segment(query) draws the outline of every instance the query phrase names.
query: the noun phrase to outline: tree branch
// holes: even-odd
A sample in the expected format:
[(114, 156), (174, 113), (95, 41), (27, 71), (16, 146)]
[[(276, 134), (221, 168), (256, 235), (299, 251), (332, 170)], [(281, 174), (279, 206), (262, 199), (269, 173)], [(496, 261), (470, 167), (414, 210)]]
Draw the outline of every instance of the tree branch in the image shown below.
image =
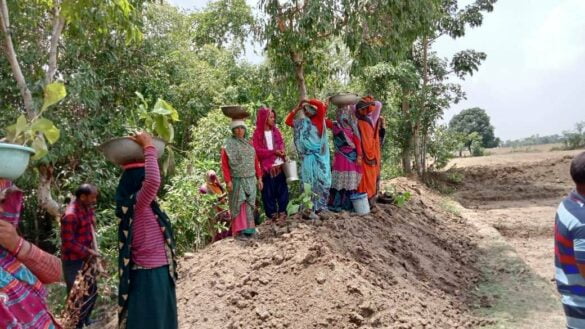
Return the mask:
[(41, 165), (37, 168), (39, 169), (40, 183), (38, 189), (38, 199), (41, 207), (46, 210), (49, 214), (55, 218), (60, 218), (62, 214), (62, 210), (58, 202), (53, 199), (51, 191), (51, 185), (53, 177), (53, 170), (52, 166), (48, 165)]
[(61, 15), (60, 4), (61, 1), (57, 0), (55, 3), (52, 34), (51, 34), (49, 54), (48, 66), (48, 70), (45, 79), (45, 85), (53, 82), (54, 77), (57, 70), (57, 59), (58, 51), (57, 53), (60, 38), (65, 24), (65, 18)]
[(8, 8), (6, 0), (0, 0), (0, 26), (1, 30), (4, 35), (4, 44), (5, 54), (9, 62), (18, 87), (22, 96), (26, 113), (28, 118), (31, 119), (36, 115), (33, 107), (33, 102), (32, 95), (26, 83), (26, 81), (21, 69), (13, 43), (11, 36), (9, 18)]
[[(48, 69), (45, 78), (45, 84), (47, 85), (53, 82), (55, 74), (57, 70), (58, 48), (62, 32), (65, 24), (65, 20), (61, 12), (61, 0), (55, 0), (54, 5), (54, 11), (53, 24), (50, 42), (48, 65)], [(49, 165), (39, 165), (40, 180), (38, 190), (38, 199), (42, 208), (46, 210), (49, 214), (55, 218), (60, 218), (62, 214), (62, 210), (58, 202), (54, 201), (51, 191), (51, 187), (53, 176), (53, 168)]]

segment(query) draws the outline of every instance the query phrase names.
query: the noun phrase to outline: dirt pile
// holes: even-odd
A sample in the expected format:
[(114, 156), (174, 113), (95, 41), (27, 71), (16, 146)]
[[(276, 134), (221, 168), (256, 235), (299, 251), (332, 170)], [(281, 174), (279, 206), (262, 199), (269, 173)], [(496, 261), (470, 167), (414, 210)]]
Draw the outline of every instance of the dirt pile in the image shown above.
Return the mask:
[(558, 203), (559, 199), (566, 195), (568, 189), (572, 184), (568, 169), (573, 155), (565, 155), (556, 159), (551, 159), (530, 163), (503, 164), (487, 166), (474, 166), (456, 169), (465, 176), (455, 196), (462, 205), (468, 208), (484, 208), (489, 209), (516, 206), (522, 201), (530, 205), (535, 200), (540, 204), (545, 200), (549, 200), (551, 204)]
[(441, 200), (416, 183), (403, 179), (391, 182), (401, 190), (410, 190), (414, 197), (402, 208), (382, 205), (377, 213), (363, 217), (351, 217), (347, 214), (340, 214), (327, 221), (313, 223), (300, 220), (291, 220), (288, 226), (275, 229), (261, 225), (261, 236), (253, 242), (242, 242), (231, 239), (218, 242), (199, 252), (187, 256), (179, 262), (180, 278), (178, 286), (180, 328), (303, 328), (470, 328), (479, 326), (484, 321), (470, 317), (466, 303), (468, 289), (478, 281), (478, 272), (474, 265), (477, 257), (476, 238), (460, 218), (442, 209)]

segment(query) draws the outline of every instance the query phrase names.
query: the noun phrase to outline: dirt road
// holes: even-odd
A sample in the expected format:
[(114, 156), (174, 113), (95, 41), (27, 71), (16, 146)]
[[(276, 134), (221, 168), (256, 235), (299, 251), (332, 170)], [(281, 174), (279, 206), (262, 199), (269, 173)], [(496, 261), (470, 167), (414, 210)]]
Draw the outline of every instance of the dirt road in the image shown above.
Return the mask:
[(564, 315), (555, 289), (554, 272), (553, 226), (555, 210), (558, 203), (571, 189), (572, 184), (568, 171), (570, 160), (576, 152), (548, 152), (544, 153), (525, 153), (501, 154), (480, 158), (459, 159), (454, 163), (464, 175), (462, 183), (454, 197), (463, 207), (458, 210), (475, 227), (483, 238), (478, 244), (483, 254), (481, 265), (483, 269), (483, 280), (477, 291), (480, 315), (497, 320), (496, 324), (486, 328), (549, 329), (564, 328)]

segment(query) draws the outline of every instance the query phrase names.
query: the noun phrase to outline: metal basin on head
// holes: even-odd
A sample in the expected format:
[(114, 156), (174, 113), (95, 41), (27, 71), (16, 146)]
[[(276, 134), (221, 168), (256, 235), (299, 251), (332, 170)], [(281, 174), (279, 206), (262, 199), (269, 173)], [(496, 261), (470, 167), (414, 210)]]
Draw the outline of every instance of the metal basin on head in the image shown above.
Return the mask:
[[(142, 147), (129, 137), (121, 137), (108, 140), (99, 146), (100, 150), (110, 162), (120, 165), (123, 165), (131, 163), (144, 162), (144, 153)], [(164, 153), (166, 142), (158, 137), (153, 137), (153, 144), (157, 151), (157, 158), (161, 158)]]

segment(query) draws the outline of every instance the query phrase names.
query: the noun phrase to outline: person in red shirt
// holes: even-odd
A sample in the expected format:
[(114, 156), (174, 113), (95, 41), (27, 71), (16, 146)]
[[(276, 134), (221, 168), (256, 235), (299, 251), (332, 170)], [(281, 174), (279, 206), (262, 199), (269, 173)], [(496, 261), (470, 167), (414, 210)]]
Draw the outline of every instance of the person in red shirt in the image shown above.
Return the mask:
[[(69, 294), (73, 286), (76, 276), (82, 268), (85, 262), (89, 260), (90, 256), (99, 256), (94, 239), (95, 225), (95, 215), (93, 207), (97, 201), (98, 191), (96, 187), (90, 184), (82, 184), (75, 192), (75, 198), (68, 206), (61, 220), (61, 239), (62, 243), (61, 252), (63, 271), (67, 288), (67, 293)], [(90, 316), (97, 297), (97, 285), (92, 284), (88, 291), (88, 297), (81, 311), (77, 328), (81, 328), (85, 325), (90, 325)]]

